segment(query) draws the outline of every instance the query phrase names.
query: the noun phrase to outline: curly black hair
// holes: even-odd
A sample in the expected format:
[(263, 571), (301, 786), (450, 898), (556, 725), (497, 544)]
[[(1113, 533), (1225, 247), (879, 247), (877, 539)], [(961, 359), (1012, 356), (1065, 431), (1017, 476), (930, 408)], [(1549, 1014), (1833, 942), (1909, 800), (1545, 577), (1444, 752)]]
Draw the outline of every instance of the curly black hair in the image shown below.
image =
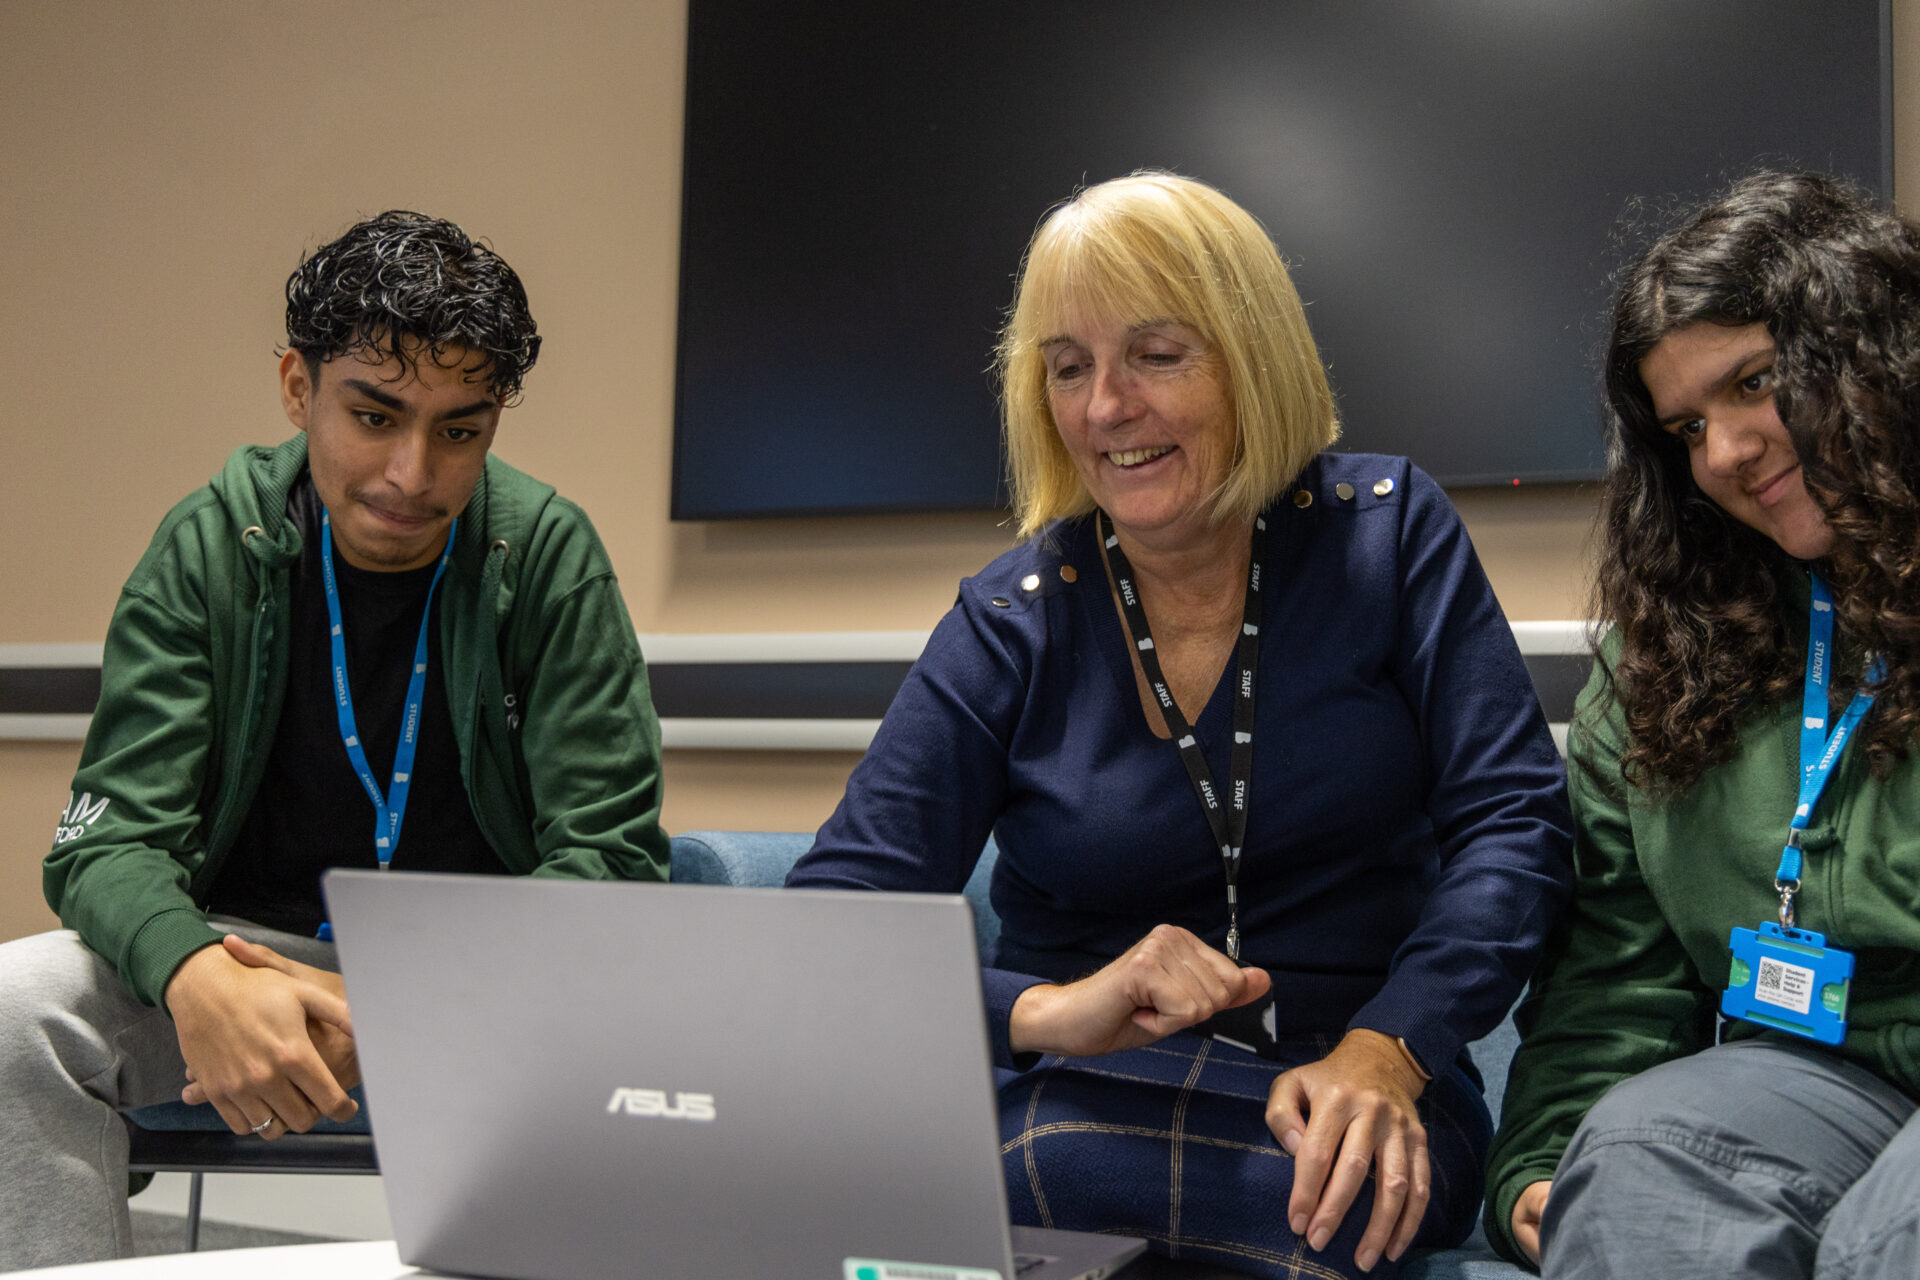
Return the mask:
[(1652, 245), (1627, 272), (1615, 308), (1605, 372), (1610, 463), (1602, 501), (1597, 615), (1619, 629), (1622, 652), (1610, 675), (1631, 739), (1622, 763), (1628, 779), (1642, 790), (1683, 790), (1736, 749), (1738, 719), (1797, 691), (1804, 655), (1778, 599), (1793, 562), (1772, 540), (1725, 514), (1693, 482), (1684, 443), (1661, 429), (1638, 366), (1664, 337), (1694, 324), (1764, 325), (1775, 344), (1775, 404), (1801, 462), (1804, 482), (1836, 536), (1822, 570), (1834, 590), (1843, 643), (1886, 657), (1887, 671), (1863, 734), (1876, 773), (1905, 755), (1920, 722), (1920, 229), (1850, 184), (1816, 174), (1763, 172), (1748, 176)]
[(287, 282), (287, 347), (300, 352), (317, 378), (318, 365), (341, 355), (367, 353), (378, 359), (396, 358), (409, 368), (422, 354), (443, 368), (470, 357), (477, 361), (469, 371), (486, 376), (489, 391), (509, 404), (519, 395), (523, 375), (535, 363), (541, 344), (523, 286), (513, 269), (492, 249), (474, 241), (454, 222), (396, 209), (365, 220), (306, 257)]

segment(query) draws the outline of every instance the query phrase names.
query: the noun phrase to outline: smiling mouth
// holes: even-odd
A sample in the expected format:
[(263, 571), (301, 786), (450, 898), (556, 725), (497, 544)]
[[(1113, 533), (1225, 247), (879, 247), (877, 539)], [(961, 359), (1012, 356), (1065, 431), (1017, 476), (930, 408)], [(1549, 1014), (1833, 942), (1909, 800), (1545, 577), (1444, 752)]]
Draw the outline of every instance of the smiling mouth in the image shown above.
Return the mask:
[(1110, 463), (1120, 467), (1134, 467), (1153, 460), (1173, 451), (1174, 446), (1155, 446), (1122, 451), (1110, 451), (1105, 456)]
[(1784, 496), (1786, 484), (1799, 469), (1797, 464), (1785, 469), (1755, 488), (1749, 491), (1749, 496), (1762, 506), (1771, 505)]

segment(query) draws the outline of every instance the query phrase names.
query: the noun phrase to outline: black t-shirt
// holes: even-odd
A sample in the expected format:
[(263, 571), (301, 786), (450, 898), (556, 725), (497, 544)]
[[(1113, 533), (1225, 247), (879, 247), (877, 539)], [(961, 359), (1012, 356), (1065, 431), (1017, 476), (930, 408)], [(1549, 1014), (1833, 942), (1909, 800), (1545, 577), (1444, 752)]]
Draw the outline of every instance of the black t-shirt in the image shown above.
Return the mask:
[[(303, 532), (303, 551), (291, 570), (288, 686), (262, 782), (237, 838), (212, 885), (208, 910), (311, 936), (325, 918), (318, 878), (327, 867), (375, 867), (375, 807), (348, 759), (332, 692), (332, 656), (320, 550), (322, 504), (305, 472), (288, 495), (287, 514)], [(347, 563), (335, 547), (334, 565), (341, 606), (348, 678), (362, 750), (384, 794), (388, 795), (417, 637), (436, 563), (400, 573), (359, 570)], [(496, 873), (506, 870), (477, 826), (468, 800), (446, 695), (439, 626), (431, 626), (421, 725), (400, 842), (391, 861), (394, 869)]]

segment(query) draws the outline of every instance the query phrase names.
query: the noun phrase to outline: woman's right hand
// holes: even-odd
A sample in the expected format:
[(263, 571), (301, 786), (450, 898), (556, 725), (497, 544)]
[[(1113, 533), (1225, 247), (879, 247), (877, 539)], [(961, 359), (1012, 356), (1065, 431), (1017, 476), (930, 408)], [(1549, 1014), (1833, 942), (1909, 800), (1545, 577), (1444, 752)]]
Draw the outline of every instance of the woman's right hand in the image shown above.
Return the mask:
[(1015, 1053), (1036, 1052), (1091, 1056), (1144, 1045), (1208, 1019), (1219, 1012), (1263, 997), (1271, 982), (1268, 974), (1260, 968), (1241, 966), (1182, 927), (1162, 924), (1103, 969), (1074, 983), (1031, 987), (1013, 1003), (1009, 1028), (1010, 1046)]
[(1551, 1180), (1536, 1181), (1525, 1188), (1515, 1202), (1511, 1216), (1511, 1227), (1516, 1243), (1525, 1255), (1537, 1266), (1540, 1261), (1540, 1224), (1551, 1186)]

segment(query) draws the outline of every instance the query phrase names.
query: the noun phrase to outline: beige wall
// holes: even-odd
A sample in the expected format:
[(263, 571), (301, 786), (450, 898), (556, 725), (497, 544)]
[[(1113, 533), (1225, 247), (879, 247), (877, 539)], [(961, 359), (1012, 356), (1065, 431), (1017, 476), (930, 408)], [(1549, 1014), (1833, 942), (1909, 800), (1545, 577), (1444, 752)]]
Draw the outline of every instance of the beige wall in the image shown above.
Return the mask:
[[(276, 0), (200, 0), (188, 6), (124, 0), (0, 6), (0, 424), (0, 642), (99, 641), (118, 586), (165, 507), (209, 475), (231, 446), (284, 432), (271, 377), (280, 285), (299, 254), (364, 214), (399, 205), (441, 213), (488, 237), (526, 277), (548, 345), (522, 405), (507, 416), (497, 449), (508, 460), (558, 484), (595, 515), (642, 631), (684, 632), (930, 627), (951, 599), (955, 582), (1008, 544), (992, 516), (934, 516), (672, 525), (667, 520), (685, 0), (464, 0), (341, 0), (319, 7)], [(1507, 611), (1518, 620), (1580, 615), (1591, 495), (1572, 486), (1462, 494), (1458, 501)], [(812, 828), (831, 810), (854, 755), (674, 752), (668, 758), (668, 827)], [(36, 873), (78, 752), (69, 744), (0, 743), (0, 939), (45, 926)], [(1920, 141), (1920, 57), (1897, 59), (1900, 137)], [(1896, 48), (1920, 52), (1920, 0), (1896, 3)], [(1899, 190), (1920, 191), (1920, 143), (1902, 149)]]

